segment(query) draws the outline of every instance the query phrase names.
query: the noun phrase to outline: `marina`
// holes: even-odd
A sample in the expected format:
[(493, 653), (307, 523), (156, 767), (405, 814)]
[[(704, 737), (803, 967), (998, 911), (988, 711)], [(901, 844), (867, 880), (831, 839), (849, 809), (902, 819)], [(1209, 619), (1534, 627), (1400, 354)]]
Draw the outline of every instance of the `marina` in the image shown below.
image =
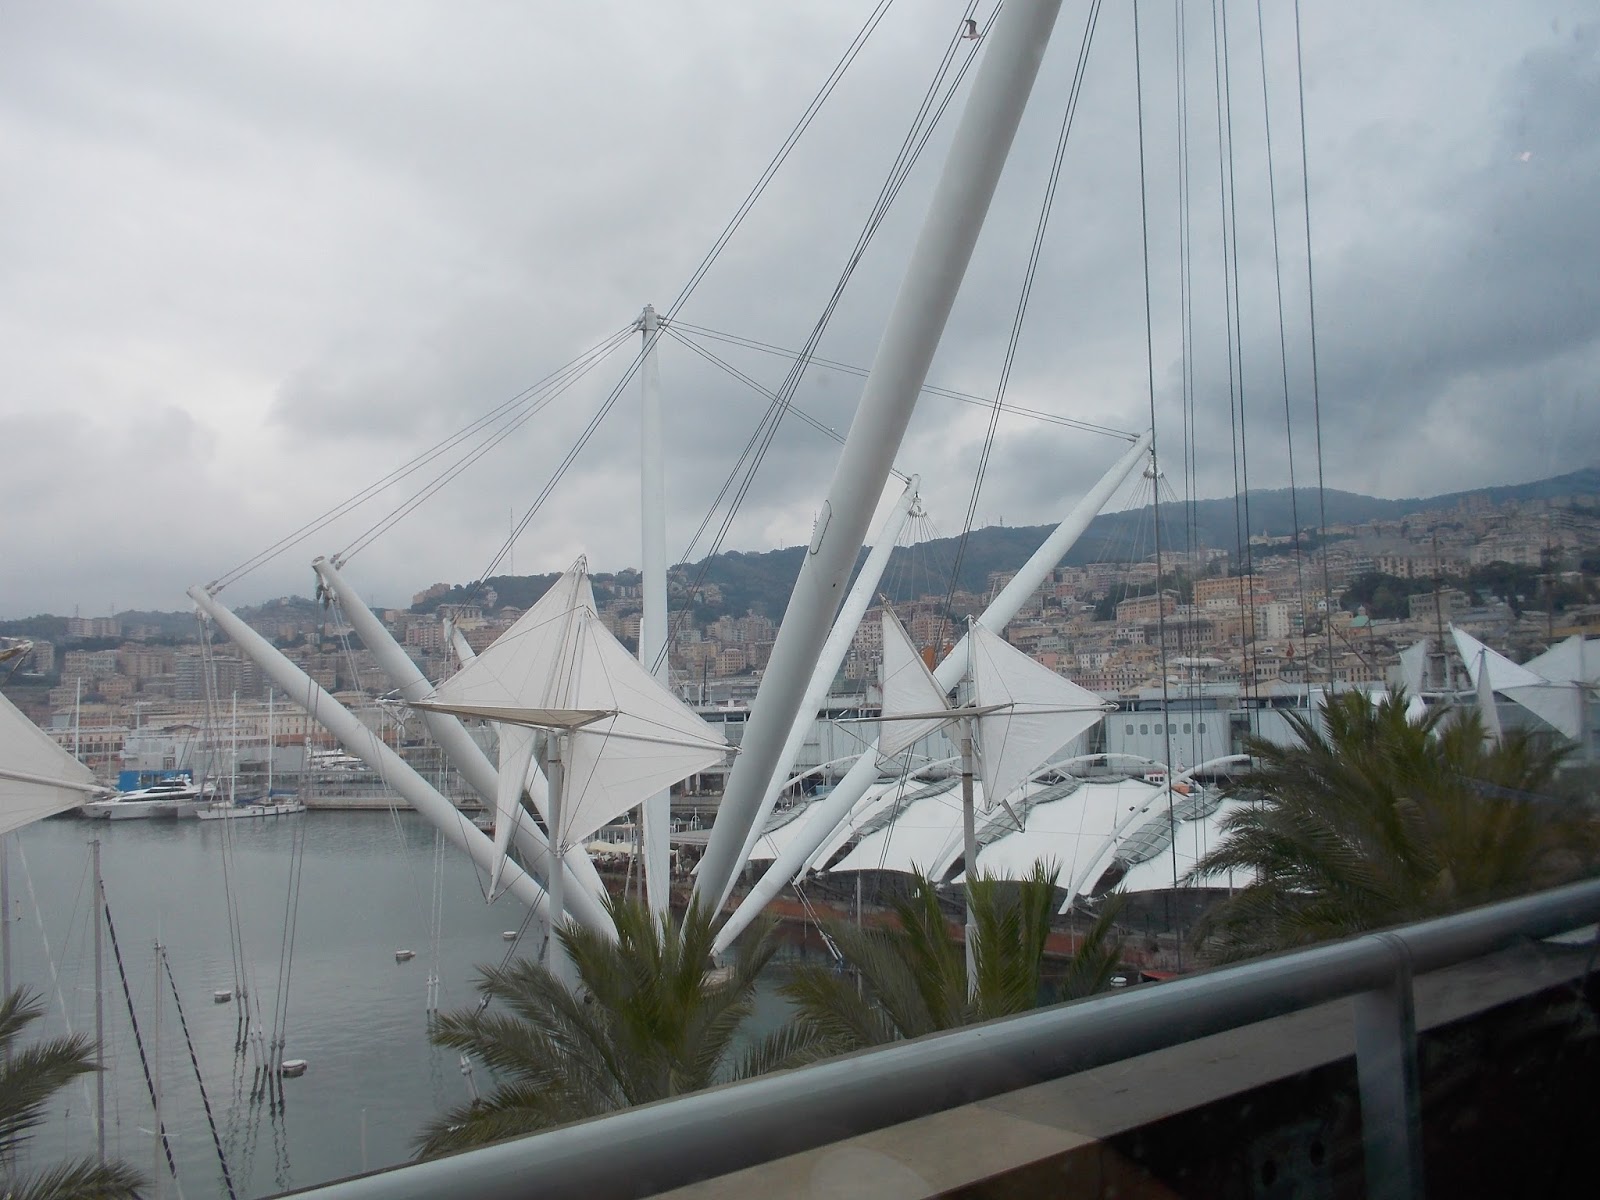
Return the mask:
[[(163, 944), (239, 1197), (257, 1196), (409, 1160), (411, 1138), (426, 1121), (467, 1098), (469, 1083), (455, 1054), (430, 1046), (426, 1034), (431, 978), (441, 1009), (472, 1004), (474, 967), (528, 949), (522, 909), (509, 899), (491, 907), (458, 856), (437, 859), (435, 833), (417, 815), (396, 811), (365, 813), (311, 812), (288, 821), (88, 823), (69, 817), (35, 823), (15, 836), (11, 860), (13, 979), (39, 989), (48, 1005), (42, 1033), (92, 1032), (94, 999), (89, 920), (89, 839), (100, 836), (106, 895), (140, 1027), (160, 1078), (163, 1117), (185, 1195), (225, 1195), (195, 1075), (166, 980), (157, 1035), (155, 942)], [(153, 1172), (150, 1101), (116, 971), (107, 965), (105, 999), (108, 1035), (108, 1151)], [(281, 993), (278, 984), (286, 907), (295, 929), (287, 986), (282, 1099), (253, 1098), (259, 1054), (237, 1047), (242, 1018), (269, 1026)], [(39, 1162), (94, 1148), (91, 1098), (76, 1084), (66, 1090), (35, 1142)], [(229, 949), (230, 889), (246, 955), (238, 983)], [(299, 905), (288, 905), (291, 871), (299, 860)], [(286, 1061), (304, 1060), (304, 1077), (292, 1077)]]
[[(1441, 213), (1399, 206), (1355, 256), (1320, 222), (1360, 171), (1316, 178), (1311, 161), (1356, 162), (1309, 120), (1300, 10), (1191, 10), (1016, 0), (870, 39), (891, 5), (875, 5), (788, 134), (734, 120), (777, 98), (718, 90), (717, 139), (779, 148), (694, 268), (708, 196), (672, 195), (663, 165), (626, 159), (536, 232), (579, 244), (598, 194), (696, 212), (694, 226), (645, 225), (589, 293), (553, 254), (482, 305), (358, 330), (303, 306), (316, 338), (254, 380), (229, 354), (189, 385), (195, 427), (262, 419), (216, 467), (236, 485), (180, 553), (191, 613), (131, 610), (20, 622), (0, 653), (22, 696), (0, 698), (0, 961), (30, 1042), (72, 1034), (76, 1069), (21, 1146), (0, 1133), (1, 1187), (79, 1155), (140, 1171), (115, 1194), (257, 1197), (331, 1183), (334, 1194), (502, 1196), (509, 1183), (562, 1195), (647, 1195), (930, 1115), (896, 1091), (933, 1096), (964, 1178), (917, 1194), (961, 1194), (1005, 1177), (958, 1108), (1085, 1069), (1034, 1030), (1106, 1013), (1105, 1066), (1169, 1047), (1151, 1029), (1194, 1040), (1253, 1021), (1226, 964), (1262, 958), (1276, 1018), (1307, 1002), (1272, 967), (1307, 946), (1353, 956), (1315, 1002), (1355, 1000), (1355, 1072), (1309, 1110), (1362, 1114), (1369, 1182), (1421, 1176), (1424, 1074), (1414, 977), (1463, 962), (1408, 957), (1406, 934), (1600, 866), (1594, 787), (1600, 615), (1600, 468), (1585, 492), (1530, 480), (1503, 511), (1420, 466), (1443, 447), (1357, 407), (1451, 406), (1465, 429), (1459, 374), (1380, 387), (1346, 370), (1367, 357), (1398, 378), (1407, 358), (1361, 324), (1383, 238)], [(1237, 1122), (1247, 1171), (1309, 1195), (1354, 1142)], [(1325, 466), (1370, 488), (1431, 477), (1443, 508), (1359, 506), (1330, 521)], [(1530, 195), (1552, 139), (1517, 123), (1481, 139)], [(1600, 903), (1590, 882), (1567, 909), (1491, 918), (1521, 938), (1568, 931)], [(317, 475), (249, 491), (276, 440), (299, 443)], [(502, 364), (462, 332), (492, 327), (491, 311), (537, 334)], [(305, 92), (318, 127), (369, 81), (338, 61), (339, 96)], [(378, 426), (408, 441), (405, 464), (338, 500), (395, 447), (365, 440)], [(980, 546), (981, 523), (1019, 510), (1046, 522)], [(239, 211), (227, 223), (314, 245), (311, 231)], [(583, 120), (572, 84), (518, 111)], [(1158, 1012), (1188, 995), (1220, 1015), (1185, 1030)], [(1486, 201), (1479, 234), (1516, 250), (1515, 221)], [(745, 1078), (769, 1128), (730, 1135)], [(516, 457), (452, 484), (537, 416)], [(1273, 1114), (1274, 1095), (1255, 1085), (1206, 1099)], [(1036, 1128), (1098, 1139), (1115, 1176), (1112, 1139), (1054, 1113)], [(526, 263), (537, 243), (485, 238), (483, 259)], [(1332, 245), (1343, 267), (1323, 274), (1322, 363), (1312, 263)], [(814, 74), (797, 31), (770, 24), (799, 77)], [(392, 229), (384, 259), (421, 265), (422, 240)], [(1442, 360), (1461, 353), (1386, 313), (1396, 332)], [(487, 144), (426, 171), (465, 181)], [(1438, 175), (1439, 193), (1493, 192), (1484, 179)], [(1480, 271), (1433, 280), (1432, 309)], [(497, 406), (450, 433), (467, 402), (488, 393)], [(490, 232), (481, 211), (453, 213), (450, 231)], [(393, 95), (384, 122), (426, 140)], [(1150, 1179), (1185, 1195), (1191, 1166)], [(938, 1153), (889, 1160), (919, 1175)], [(437, 372), (401, 348), (437, 347)], [(543, 320), (507, 301), (536, 292)], [(156, 370), (132, 402), (167, 391)], [(412, 1170), (341, 1184), (425, 1156)]]

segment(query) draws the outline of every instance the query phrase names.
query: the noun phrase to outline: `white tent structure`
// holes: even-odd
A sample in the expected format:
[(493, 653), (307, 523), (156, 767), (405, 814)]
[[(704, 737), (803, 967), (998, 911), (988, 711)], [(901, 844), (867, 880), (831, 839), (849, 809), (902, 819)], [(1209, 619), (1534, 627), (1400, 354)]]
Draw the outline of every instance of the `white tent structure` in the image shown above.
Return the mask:
[[(1186, 875), (1201, 857), (1222, 839), (1221, 823), (1232, 812), (1244, 806), (1249, 802), (1225, 798), (1211, 811), (1201, 818), (1179, 822), (1175, 838), (1167, 837), (1157, 851), (1132, 863), (1117, 884), (1117, 890), (1128, 893), (1170, 890), (1175, 867), (1179, 877)], [(1222, 888), (1239, 888), (1254, 882), (1254, 872), (1244, 875), (1230, 872), (1196, 881), (1202, 886)], [(1138, 853), (1128, 844), (1123, 852), (1130, 858)], [(1164, 823), (1166, 816), (1164, 810), (1157, 818)]]
[(1555, 684), (1579, 684), (1600, 688), (1600, 647), (1589, 649), (1583, 636), (1575, 634), (1525, 663), (1524, 668)]
[[(491, 895), (498, 882), (517, 808), (529, 777), (539, 730), (543, 730), (546, 788), (531, 792), (558, 857), (646, 798), (722, 760), (730, 749), (720, 734), (674, 696), (630, 655), (598, 619), (584, 559), (580, 559), (514, 626), (415, 707), (492, 721), (500, 734), (499, 790), (497, 795), (495, 853)], [(560, 920), (559, 878), (551, 891), (551, 921)]]
[[(1075, 684), (1017, 650), (976, 620), (968, 619), (966, 680), (971, 686), (973, 703), (953, 709), (942, 687), (917, 652), (891, 607), (883, 611), (884, 698), (882, 717), (889, 727), (879, 738), (879, 759), (890, 758), (943, 724), (958, 723), (962, 762), (962, 855), (969, 870), (977, 859), (977, 799), (973, 767), (975, 748), (981, 765), (985, 810), (1002, 803), (1051, 757), (1098, 723), (1105, 710), (1100, 697)], [(969, 990), (977, 988), (976, 929), (969, 894), (965, 932)]]
[[(1474, 688), (1482, 696), (1484, 687), (1511, 700), (1534, 714), (1572, 741), (1581, 745), (1584, 741), (1584, 683), (1573, 680), (1553, 680), (1492, 650), (1464, 631), (1452, 626), (1451, 633)], [(1582, 646), (1565, 651), (1562, 644), (1545, 653), (1552, 655), (1559, 651), (1552, 663), (1559, 669), (1567, 667), (1569, 658), (1581, 671), (1583, 654)]]
[(40, 819), (79, 807), (86, 799), (104, 794), (108, 790), (97, 783), (91, 771), (53, 741), (6, 698), (0, 694), (0, 836)]
[(887, 779), (882, 779), (869, 786), (848, 820), (841, 823), (818, 847), (806, 864), (806, 869), (819, 869), (825, 866), (843, 847), (874, 829), (926, 792), (953, 792), (960, 781), (948, 776), (930, 781), (914, 774)]

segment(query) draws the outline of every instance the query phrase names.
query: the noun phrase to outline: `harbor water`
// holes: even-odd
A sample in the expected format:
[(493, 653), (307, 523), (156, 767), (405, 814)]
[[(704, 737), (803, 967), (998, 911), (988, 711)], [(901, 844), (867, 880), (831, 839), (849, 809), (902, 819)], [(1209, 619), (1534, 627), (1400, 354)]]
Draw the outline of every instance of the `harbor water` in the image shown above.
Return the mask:
[[(489, 906), (470, 862), (409, 811), (321, 812), (261, 820), (92, 822), (62, 818), (38, 823), (16, 835), (10, 862), (12, 980), (43, 995), (47, 1014), (28, 1033), (94, 1033), (94, 985), (90, 842), (99, 838), (107, 900), (120, 951), (121, 973), (107, 941), (103, 976), (107, 1055), (107, 1149), (151, 1174), (158, 1163), (149, 1084), (157, 1086), (179, 1186), (166, 1194), (204, 1197), (228, 1194), (196, 1072), (196, 1062), (237, 1197), (254, 1197), (404, 1162), (424, 1124), (468, 1098), (468, 1085), (493, 1086), (481, 1064), (469, 1082), (455, 1053), (431, 1047), (427, 1038), (429, 978), (436, 974), (441, 1009), (473, 1004), (475, 965), (500, 961), (512, 947), (502, 933), (522, 926), (526, 911), (509, 895)], [(43, 1166), (95, 1148), (91, 1079), (62, 1092), (48, 1124), (36, 1131), (24, 1165)], [(281, 1103), (257, 1088), (257, 1066), (284, 1058), (307, 1060), (306, 1074), (281, 1082)], [(757, 1024), (780, 1021), (782, 1002), (768, 990), (758, 1000)], [(182, 1009), (183, 1025), (163, 967), (158, 985), (157, 942), (163, 947)], [(141, 1066), (122, 975), (149, 1065), (149, 1083)], [(276, 1023), (284, 1029), (282, 1052), (263, 1047)], [(518, 952), (536, 954), (539, 932), (529, 928)], [(235, 998), (216, 1004), (213, 993), (230, 988)]]

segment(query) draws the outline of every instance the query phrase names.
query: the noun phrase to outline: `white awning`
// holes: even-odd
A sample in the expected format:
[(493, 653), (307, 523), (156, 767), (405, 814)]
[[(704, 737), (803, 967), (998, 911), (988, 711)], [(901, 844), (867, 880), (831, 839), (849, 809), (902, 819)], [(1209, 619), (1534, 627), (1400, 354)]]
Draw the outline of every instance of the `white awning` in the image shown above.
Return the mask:
[(73, 809), (106, 790), (96, 783), (92, 773), (51, 739), (8, 700), (0, 694), (0, 834), (7, 833), (45, 817)]

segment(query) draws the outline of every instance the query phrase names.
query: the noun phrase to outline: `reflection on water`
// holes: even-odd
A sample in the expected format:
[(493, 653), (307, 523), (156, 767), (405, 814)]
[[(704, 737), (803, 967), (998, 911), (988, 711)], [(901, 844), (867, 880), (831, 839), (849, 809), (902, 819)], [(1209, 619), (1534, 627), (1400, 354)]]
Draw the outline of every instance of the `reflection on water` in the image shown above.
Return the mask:
[[(427, 978), (437, 970), (443, 1009), (472, 1003), (475, 964), (499, 960), (507, 950), (500, 931), (520, 926), (525, 911), (509, 896), (488, 907), (468, 859), (447, 846), (435, 868), (435, 834), (413, 814), (311, 813), (296, 817), (236, 822), (42, 822), (19, 834), (11, 871), (13, 980), (46, 994), (48, 1013), (35, 1032), (94, 1031), (89, 841), (99, 835), (107, 896), (141, 1033), (163, 1098), (164, 1121), (187, 1196), (226, 1195), (195, 1073), (167, 984), (157, 1024), (155, 942), (165, 945), (201, 1073), (239, 1196), (257, 1196), (401, 1162), (410, 1157), (410, 1140), (430, 1117), (468, 1097), (456, 1055), (430, 1047), (426, 1037)], [(108, 942), (107, 948), (108, 1150), (151, 1172), (155, 1163), (151, 1105)], [(306, 1075), (282, 1082), (282, 1109), (253, 1093), (255, 1058), (238, 1049), (242, 1004), (213, 1004), (214, 990), (236, 987), (235, 957), (230, 948), (230, 894), (244, 952), (241, 970), (252, 1022), (270, 1032), (281, 995), (287, 995), (284, 1057), (308, 1059)], [(32, 1158), (38, 1165), (93, 1148), (92, 1084), (64, 1091), (51, 1123), (36, 1134)], [(304, 847), (298, 906), (288, 903), (296, 840)], [(760, 1025), (781, 1021), (781, 1001), (769, 993), (758, 1003)], [(293, 955), (280, 962), (286, 929), (293, 932)], [(440, 937), (429, 936), (437, 896)], [(395, 962), (397, 949), (415, 950), (413, 961)]]

